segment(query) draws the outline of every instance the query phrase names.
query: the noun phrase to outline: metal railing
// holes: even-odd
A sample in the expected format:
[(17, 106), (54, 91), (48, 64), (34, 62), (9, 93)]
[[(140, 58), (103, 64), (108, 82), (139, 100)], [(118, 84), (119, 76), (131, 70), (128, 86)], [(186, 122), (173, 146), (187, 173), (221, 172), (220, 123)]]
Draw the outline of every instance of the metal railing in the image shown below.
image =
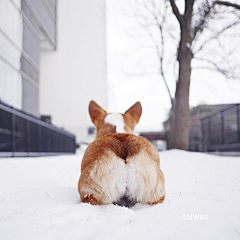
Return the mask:
[(191, 122), (190, 133), (190, 145), (189, 149), (193, 151), (211, 152), (212, 151), (240, 151), (240, 105), (236, 104), (235, 106), (216, 114), (212, 116), (207, 117), (201, 120)]
[(76, 143), (75, 136), (62, 129), (60, 129), (52, 125), (32, 116), (21, 111), (19, 111), (0, 102), (0, 156), (40, 156), (49, 155), (66, 154), (75, 153)]

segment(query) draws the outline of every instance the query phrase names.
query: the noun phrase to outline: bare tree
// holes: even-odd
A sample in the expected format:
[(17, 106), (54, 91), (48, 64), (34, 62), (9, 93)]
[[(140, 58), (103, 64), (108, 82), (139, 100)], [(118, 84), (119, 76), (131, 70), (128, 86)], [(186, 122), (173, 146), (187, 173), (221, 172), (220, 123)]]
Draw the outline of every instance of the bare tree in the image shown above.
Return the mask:
[[(145, 35), (141, 32), (138, 38), (147, 35), (151, 41), (156, 53), (159, 65), (158, 70), (167, 89), (172, 106), (170, 118), (171, 122), (171, 127), (169, 139), (169, 148), (188, 149), (189, 123), (189, 94), (192, 70), (204, 68), (213, 71), (217, 71), (222, 74), (228, 79), (238, 77), (240, 67), (236, 59), (231, 61), (236, 50), (240, 45), (239, 40), (235, 40), (240, 36), (239, 26), (240, 20), (240, 5), (230, 1), (204, 0), (180, 0), (176, 2), (173, 0), (158, 1), (152, 0), (135, 0), (135, 4), (132, 8), (132, 15), (139, 25), (145, 31)], [(167, 44), (170, 40), (174, 43), (175, 55), (173, 63), (177, 69), (176, 74), (176, 85), (175, 94), (172, 96), (169, 84), (168, 74), (169, 68), (169, 63), (166, 59)], [(229, 38), (233, 39), (230, 46), (226, 46), (225, 38)], [(145, 67), (139, 75), (144, 74), (149, 74)], [(127, 14), (126, 10), (123, 14)]]
[[(211, 21), (215, 18), (223, 17), (225, 13), (221, 9), (217, 9), (218, 5), (239, 10), (240, 5), (234, 4), (227, 1), (213, 1), (211, 2), (207, 0), (201, 2), (194, 12), (194, 5), (198, 1), (194, 0), (185, 0), (185, 6), (184, 13), (181, 14), (174, 0), (169, 0), (171, 5), (172, 10), (180, 26), (180, 38), (177, 53), (177, 60), (179, 64), (179, 69), (178, 78), (175, 95), (175, 101), (173, 105), (170, 140), (169, 144), (171, 148), (178, 148), (188, 150), (189, 122), (189, 91), (192, 69), (191, 64), (195, 54), (192, 50), (192, 46), (197, 39), (199, 35), (203, 33), (205, 29), (209, 28)], [(230, 21), (228, 25), (220, 28), (220, 30), (211, 32), (209, 37), (200, 45), (198, 51), (202, 50), (204, 46), (214, 39), (218, 39), (225, 31), (240, 23), (238, 14), (233, 11), (232, 13), (238, 17), (233, 19), (235, 21)], [(209, 63), (213, 65), (215, 69), (227, 75), (227, 73), (230, 69), (224, 71), (213, 61), (208, 60)], [(195, 20), (196, 15), (199, 19)]]

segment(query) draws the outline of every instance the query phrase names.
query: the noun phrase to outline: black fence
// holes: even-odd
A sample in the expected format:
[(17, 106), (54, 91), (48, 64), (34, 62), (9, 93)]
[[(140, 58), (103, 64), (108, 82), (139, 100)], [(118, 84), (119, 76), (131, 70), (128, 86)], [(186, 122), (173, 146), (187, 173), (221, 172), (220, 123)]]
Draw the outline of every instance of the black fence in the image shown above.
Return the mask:
[(40, 120), (39, 119), (10, 107), (4, 104), (0, 103), (0, 156), (40, 156), (49, 155), (66, 154), (75, 153), (76, 143), (75, 136), (69, 133), (50, 124)]
[(229, 109), (222, 111), (217, 114), (203, 119), (198, 121), (191, 122), (190, 133), (190, 143), (189, 150), (194, 151), (210, 152), (213, 151), (240, 151), (240, 107), (238, 103), (235, 106)]

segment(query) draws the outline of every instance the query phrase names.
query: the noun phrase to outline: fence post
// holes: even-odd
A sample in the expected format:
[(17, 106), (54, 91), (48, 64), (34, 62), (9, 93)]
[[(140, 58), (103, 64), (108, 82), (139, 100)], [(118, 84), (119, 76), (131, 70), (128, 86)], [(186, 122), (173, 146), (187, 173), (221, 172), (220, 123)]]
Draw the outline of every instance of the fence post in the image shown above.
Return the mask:
[(12, 139), (11, 138), (12, 141), (12, 155), (14, 156), (16, 150), (15, 143), (15, 115), (16, 114), (12, 113), (12, 126), (11, 124), (12, 132), (12, 137), (11, 135)]
[(239, 107), (240, 106), (238, 103), (237, 105), (237, 112), (236, 110), (237, 118), (237, 122), (238, 136), (238, 141), (240, 144), (240, 121), (239, 112), (240, 114)]
[(211, 144), (211, 117), (209, 117), (208, 120), (208, 132), (209, 132), (208, 137), (208, 141), (207, 152), (208, 150), (208, 149)]
[(221, 144), (224, 144), (225, 140), (224, 133), (224, 113), (225, 112), (221, 111), (221, 135), (222, 139)]
[(204, 143), (205, 139), (204, 128), (203, 122), (203, 119), (201, 119), (201, 139), (202, 137), (201, 142), (201, 147), (200, 151), (203, 152), (205, 151), (205, 141)]
[(47, 132), (48, 137), (47, 140), (48, 138), (47, 142), (48, 146), (47, 145), (48, 149), (48, 152), (52, 152), (51, 138), (51, 131), (48, 127)]
[(63, 154), (64, 151), (64, 136), (65, 135), (61, 134), (62, 135), (62, 139), (61, 150)]
[(42, 151), (42, 127), (39, 123), (38, 127), (39, 131), (38, 129), (39, 141), (39, 146), (38, 147), (39, 155), (41, 155)]
[(30, 137), (30, 120), (27, 120), (27, 151), (29, 154), (30, 156), (30, 140), (31, 142)]

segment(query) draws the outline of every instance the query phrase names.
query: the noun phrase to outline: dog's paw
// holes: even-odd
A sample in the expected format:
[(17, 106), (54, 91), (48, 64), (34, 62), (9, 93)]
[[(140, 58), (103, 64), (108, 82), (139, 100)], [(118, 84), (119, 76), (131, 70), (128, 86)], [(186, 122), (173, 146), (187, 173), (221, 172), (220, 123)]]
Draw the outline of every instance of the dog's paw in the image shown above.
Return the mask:
[(89, 203), (93, 205), (99, 205), (103, 204), (102, 201), (99, 200), (92, 195), (94, 194), (85, 194), (82, 199), (82, 202), (87, 203)]

